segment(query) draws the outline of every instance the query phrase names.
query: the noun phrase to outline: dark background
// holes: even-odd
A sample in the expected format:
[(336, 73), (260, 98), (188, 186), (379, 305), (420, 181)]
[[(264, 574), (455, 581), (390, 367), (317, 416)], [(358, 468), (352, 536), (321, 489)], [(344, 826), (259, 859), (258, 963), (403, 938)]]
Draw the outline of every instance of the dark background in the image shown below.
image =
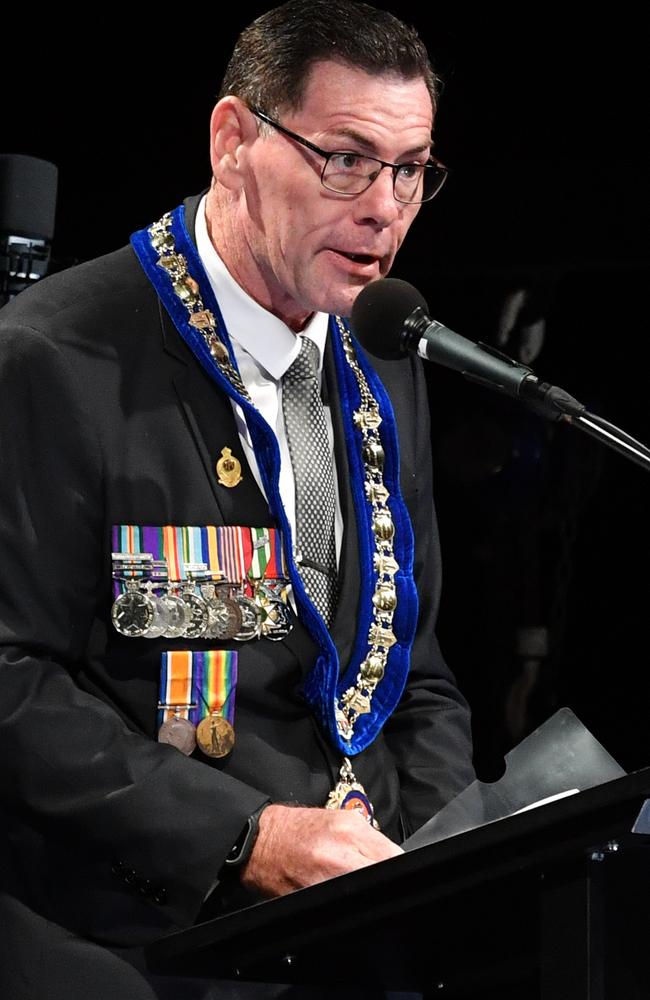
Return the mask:
[[(647, 394), (649, 176), (647, 57), (641, 18), (620, 4), (601, 15), (590, 9), (582, 17), (545, 5), (508, 15), (485, 4), (481, 12), (460, 5), (416, 15), (411, 5), (382, 4), (418, 27), (446, 83), (437, 124), (437, 153), (453, 170), (442, 197), (423, 209), (394, 271), (422, 290), (434, 316), (472, 339), (500, 344), (508, 353), (530, 359), (538, 375), (567, 389), (593, 410), (648, 444), (650, 440)], [(429, 365), (436, 490), (446, 574), (439, 632), (447, 657), (473, 706), (478, 767), (484, 778), (499, 774), (502, 754), (561, 705), (568, 705), (627, 770), (649, 765), (648, 590), (650, 480), (644, 471), (567, 426), (544, 424), (511, 402), (463, 381), (462, 377)], [(7, 26), (0, 151), (41, 157), (58, 164), (60, 175), (54, 252), (58, 268), (115, 249), (140, 228), (209, 182), (207, 119), (235, 35), (267, 5), (242, 2), (228, 15), (146, 9), (149, 23), (132, 22), (127, 13), (60, 14), (55, 25), (31, 17)], [(504, 325), (504, 307), (519, 289), (527, 300)]]

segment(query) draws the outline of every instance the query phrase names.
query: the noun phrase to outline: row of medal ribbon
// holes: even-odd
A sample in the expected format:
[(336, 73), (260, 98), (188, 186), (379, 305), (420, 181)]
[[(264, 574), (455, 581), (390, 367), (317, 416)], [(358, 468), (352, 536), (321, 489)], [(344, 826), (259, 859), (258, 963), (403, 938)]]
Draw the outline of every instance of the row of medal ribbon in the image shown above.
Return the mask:
[(112, 625), (124, 636), (136, 638), (179, 638), (247, 641), (256, 638), (283, 639), (292, 629), (291, 610), (287, 603), (289, 584), (284, 574), (277, 531), (271, 528), (174, 526), (154, 527), (122, 525), (114, 527), (112, 560), (115, 598), (111, 612)]

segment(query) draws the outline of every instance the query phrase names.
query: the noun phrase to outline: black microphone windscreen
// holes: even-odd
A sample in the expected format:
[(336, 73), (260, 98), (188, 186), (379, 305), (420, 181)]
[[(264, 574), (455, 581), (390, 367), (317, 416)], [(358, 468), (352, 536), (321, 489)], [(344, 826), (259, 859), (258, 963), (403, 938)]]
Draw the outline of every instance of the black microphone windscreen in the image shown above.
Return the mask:
[(428, 315), (428, 306), (423, 296), (414, 286), (400, 279), (386, 278), (373, 282), (365, 287), (358, 295), (353, 307), (350, 319), (353, 332), (364, 348), (377, 357), (388, 360), (395, 360), (405, 356), (400, 344), (405, 322), (418, 306)]
[(0, 232), (51, 241), (54, 233), (57, 192), (58, 168), (48, 161), (21, 154), (0, 154)]

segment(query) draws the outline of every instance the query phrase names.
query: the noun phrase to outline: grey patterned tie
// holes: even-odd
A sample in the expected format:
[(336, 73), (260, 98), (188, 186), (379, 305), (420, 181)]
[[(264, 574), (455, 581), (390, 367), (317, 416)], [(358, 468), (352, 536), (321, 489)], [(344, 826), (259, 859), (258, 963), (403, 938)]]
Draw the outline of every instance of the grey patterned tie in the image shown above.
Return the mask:
[(309, 595), (327, 624), (331, 623), (336, 601), (335, 498), (332, 462), (323, 405), (320, 393), (318, 366), (320, 357), (318, 347), (308, 337), (303, 337), (300, 353), (282, 378), (282, 404), (285, 426), (295, 481), (296, 509), (296, 545), (300, 555), (299, 571)]

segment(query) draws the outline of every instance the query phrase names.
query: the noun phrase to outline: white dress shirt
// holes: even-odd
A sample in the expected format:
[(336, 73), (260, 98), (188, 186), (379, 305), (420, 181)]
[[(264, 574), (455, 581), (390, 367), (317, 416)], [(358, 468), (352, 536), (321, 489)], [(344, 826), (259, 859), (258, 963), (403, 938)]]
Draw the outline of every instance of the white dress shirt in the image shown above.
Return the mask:
[[(281, 460), (279, 483), (280, 494), (294, 540), (296, 528), (295, 501), (295, 483), (283, 418), (281, 378), (299, 354), (300, 346), (299, 336), (309, 336), (319, 348), (321, 380), (329, 317), (324, 313), (315, 313), (300, 335), (296, 334), (282, 321), (253, 300), (232, 277), (216, 251), (209, 237), (205, 215), (205, 195), (198, 208), (195, 231), (198, 252), (218, 302), (231, 341), (242, 380), (253, 402), (277, 438)], [(244, 453), (260, 490), (265, 493), (244, 412), (238, 404), (232, 401), (236, 424)], [(336, 503), (335, 523), (337, 563), (340, 555), (342, 532), (342, 521), (336, 469), (333, 453), (333, 430), (329, 406), (324, 406), (333, 465)]]

